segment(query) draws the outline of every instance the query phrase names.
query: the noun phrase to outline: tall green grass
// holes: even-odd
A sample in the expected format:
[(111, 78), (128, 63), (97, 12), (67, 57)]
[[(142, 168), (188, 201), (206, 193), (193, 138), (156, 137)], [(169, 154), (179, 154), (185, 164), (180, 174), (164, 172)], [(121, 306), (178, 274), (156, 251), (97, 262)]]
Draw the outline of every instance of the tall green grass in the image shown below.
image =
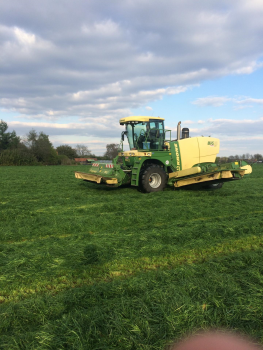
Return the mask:
[(86, 171), (84, 167), (0, 167), (0, 223), (0, 349), (163, 349), (169, 342), (197, 329), (213, 327), (224, 327), (241, 331), (262, 340), (263, 332), (261, 328), (263, 311), (262, 296), (263, 193), (263, 167), (255, 164), (252, 175), (243, 180), (224, 184), (222, 189), (214, 191), (177, 190), (167, 189), (160, 193), (143, 194), (130, 187), (113, 189), (75, 179), (74, 170)]

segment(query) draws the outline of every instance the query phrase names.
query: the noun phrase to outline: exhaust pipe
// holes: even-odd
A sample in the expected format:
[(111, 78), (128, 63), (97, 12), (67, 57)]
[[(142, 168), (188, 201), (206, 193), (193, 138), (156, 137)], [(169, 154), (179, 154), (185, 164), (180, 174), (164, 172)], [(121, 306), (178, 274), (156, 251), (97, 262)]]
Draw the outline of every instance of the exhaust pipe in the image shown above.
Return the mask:
[(181, 121), (180, 121), (177, 126), (177, 141), (180, 140), (181, 136)]

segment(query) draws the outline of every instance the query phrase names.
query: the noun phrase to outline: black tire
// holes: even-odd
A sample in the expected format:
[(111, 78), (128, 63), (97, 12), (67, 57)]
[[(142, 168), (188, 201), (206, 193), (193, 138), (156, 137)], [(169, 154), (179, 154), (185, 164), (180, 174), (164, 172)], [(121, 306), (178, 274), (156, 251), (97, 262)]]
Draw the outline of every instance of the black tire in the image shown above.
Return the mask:
[(166, 173), (162, 167), (158, 165), (154, 164), (151, 164), (148, 166), (141, 172), (139, 184), (140, 188), (141, 191), (146, 193), (162, 191), (166, 187), (167, 177)]
[(223, 182), (219, 183), (216, 183), (204, 185), (203, 189), (204, 188), (210, 190), (214, 190), (222, 188), (223, 184)]

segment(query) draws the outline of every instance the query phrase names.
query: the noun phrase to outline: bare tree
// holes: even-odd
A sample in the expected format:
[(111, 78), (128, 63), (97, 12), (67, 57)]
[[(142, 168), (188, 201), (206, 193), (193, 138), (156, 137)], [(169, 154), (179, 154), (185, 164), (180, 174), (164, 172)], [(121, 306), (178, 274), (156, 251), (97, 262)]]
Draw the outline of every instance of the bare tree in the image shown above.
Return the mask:
[(90, 156), (91, 154), (91, 153), (87, 146), (86, 146), (82, 144), (77, 144), (75, 148), (77, 155), (80, 157)]
[(245, 159), (251, 159), (253, 157), (248, 153), (245, 154)]

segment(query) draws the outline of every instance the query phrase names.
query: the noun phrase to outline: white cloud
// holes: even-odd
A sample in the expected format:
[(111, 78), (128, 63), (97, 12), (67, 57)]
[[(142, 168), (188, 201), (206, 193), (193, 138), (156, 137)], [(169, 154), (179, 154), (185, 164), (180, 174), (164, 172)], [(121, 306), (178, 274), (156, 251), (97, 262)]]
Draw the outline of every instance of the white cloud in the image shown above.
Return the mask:
[(234, 110), (241, 110), (247, 108), (253, 108), (253, 105), (236, 105), (235, 107), (234, 105)]
[[(150, 101), (159, 100), (165, 95), (177, 94), (193, 87), (192, 86), (176, 87), (138, 91), (130, 86), (130, 81), (122, 81), (120, 82), (106, 85), (97, 89), (76, 92), (62, 96), (57, 95), (49, 96), (45, 98), (41, 97), (13, 98), (4, 98), (0, 99), (0, 104), (4, 110), (8, 110), (9, 106), (12, 106), (12, 111), (20, 113), (25, 119), (40, 119), (57, 120), (62, 117), (76, 115), (82, 120), (85, 118), (96, 118), (100, 116), (111, 116), (116, 119), (121, 117), (130, 113), (128, 108), (136, 108), (146, 104)], [(40, 109), (43, 113), (37, 113)]]
[(257, 104), (262, 104), (263, 106), (263, 99), (249, 98), (244, 98), (246, 99), (235, 100), (236, 103), (241, 104), (248, 104), (252, 103)]
[[(249, 74), (262, 66), (260, 59), (263, 54), (263, 8), (261, 2), (256, 0), (223, 0), (219, 3), (202, 0), (195, 0), (155, 2), (148, 0), (120, 1), (110, 2), (105, 0), (95, 1), (78, 0), (77, 4), (69, 0), (65, 0), (62, 7), (58, 1), (45, 0), (40, 7), (34, 0), (10, 0), (1, 3), (0, 20), (0, 105), (1, 110), (19, 113), (21, 118), (57, 122), (66, 117), (75, 122), (96, 120), (99, 126), (100, 120), (110, 122), (116, 125), (119, 117), (129, 114), (130, 109), (147, 106), (153, 101), (162, 99), (163, 96), (178, 94), (209, 80), (232, 74)], [(229, 97), (210, 96), (197, 99), (194, 104), (200, 106), (221, 106), (229, 101), (242, 108), (246, 105), (261, 104), (260, 99), (256, 101), (248, 97), (235, 101)]]
[(184, 125), (188, 125), (196, 123), (197, 122), (189, 120), (186, 120), (182, 121), (183, 126)]
[(247, 120), (219, 119), (212, 119), (206, 120), (202, 127), (194, 128), (190, 127), (190, 135), (191, 137), (203, 135), (204, 136), (210, 136), (215, 137), (220, 139), (220, 151), (219, 156), (239, 155), (245, 153), (249, 153), (253, 154), (258, 153), (263, 154), (263, 118), (260, 118), (256, 120), (247, 119)]
[(202, 107), (206, 106), (210, 106), (217, 107), (221, 106), (227, 102), (232, 100), (231, 98), (225, 97), (215, 97), (211, 96), (209, 97), (199, 98), (192, 102), (192, 104), (197, 105)]
[(153, 109), (152, 107), (148, 106), (147, 106), (144, 108), (150, 111), (154, 110)]
[(225, 137), (233, 139), (235, 137), (247, 137), (249, 138), (257, 136), (263, 136), (263, 117), (255, 120), (249, 119), (245, 120), (223, 119), (214, 119), (210, 118), (205, 124), (204, 127), (193, 130), (192, 131), (194, 135), (192, 136), (203, 135), (209, 135), (217, 137), (216, 135), (220, 136), (220, 138)]
[(254, 104), (263, 105), (263, 99), (258, 99), (249, 97), (243, 98), (245, 97), (237, 97), (233, 98), (225, 97), (212, 96), (208, 96), (208, 97), (199, 98), (192, 102), (192, 104), (202, 107), (212, 106), (213, 107), (218, 107), (222, 106), (226, 103), (231, 101), (234, 105), (234, 110), (238, 110), (246, 108), (252, 108)]
[(124, 128), (117, 124), (113, 129), (110, 123), (104, 123), (101, 119), (99, 123), (94, 122), (71, 123), (62, 123), (40, 122), (25, 122), (15, 121), (7, 123), (10, 129), (15, 129), (18, 135), (23, 135), (27, 134), (29, 130), (34, 129), (38, 131), (42, 131), (47, 134), (52, 136), (64, 135), (78, 137), (84, 136), (87, 137), (89, 136), (94, 137), (101, 137), (105, 139), (110, 139), (114, 137), (120, 139), (120, 134), (123, 129)]
[[(31, 0), (25, 0), (23, 10), (17, 0), (11, 0), (1, 6), (0, 20), (4, 29), (0, 46), (3, 62), (9, 65), (10, 70), (0, 77), (2, 84), (2, 97), (16, 98), (28, 95), (36, 97), (40, 96), (48, 98), (55, 95), (65, 99), (66, 94), (84, 91), (99, 91), (105, 87), (128, 80), (133, 92), (165, 89), (167, 94), (178, 93), (178, 85), (182, 93), (186, 85), (198, 84), (205, 79), (209, 79), (233, 73), (248, 73), (257, 68), (257, 61), (262, 52), (263, 25), (261, 19), (261, 6), (248, 6), (245, 0), (230, 2), (224, 0), (220, 7), (202, 0), (197, 3), (193, 0), (176, 3), (170, 0), (163, 3), (153, 3), (148, 0), (142, 1), (109, 3), (102, 0), (98, 3), (80, 0), (75, 7), (67, 0), (63, 9), (55, 2), (47, 0), (39, 10)], [(21, 48), (15, 46), (17, 40), (21, 45), (35, 47), (24, 61)]]
[(98, 22), (96, 22), (91, 25), (84, 24), (81, 28), (82, 32), (86, 35), (93, 36), (99, 36), (108, 38), (113, 36), (117, 36), (121, 34), (121, 32), (118, 24), (110, 19), (109, 19)]
[(15, 27), (14, 29), (14, 33), (19, 42), (20, 43), (26, 45), (32, 45), (36, 42), (36, 38), (34, 34), (27, 33), (27, 32), (22, 29)]

